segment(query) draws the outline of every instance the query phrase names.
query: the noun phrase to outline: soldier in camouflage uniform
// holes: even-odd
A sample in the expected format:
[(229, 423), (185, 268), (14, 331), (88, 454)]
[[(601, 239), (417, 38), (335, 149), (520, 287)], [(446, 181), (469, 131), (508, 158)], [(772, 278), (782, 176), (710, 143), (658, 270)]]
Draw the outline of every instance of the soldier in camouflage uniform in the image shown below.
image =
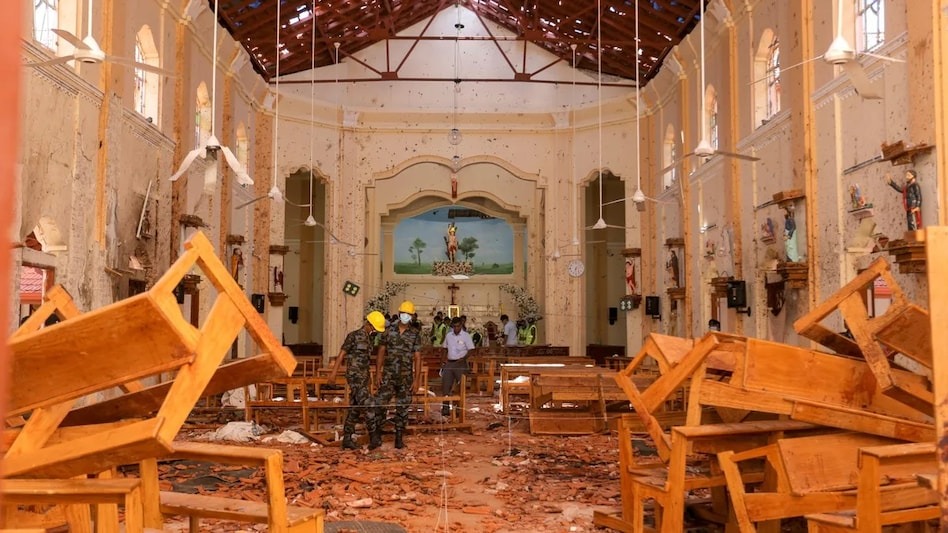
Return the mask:
[(344, 421), (344, 437), (341, 445), (343, 449), (359, 449), (353, 438), (356, 424), (362, 419), (369, 431), (374, 427), (373, 420), (375, 412), (370, 391), (370, 361), (375, 344), (373, 338), (375, 332), (382, 332), (385, 328), (385, 318), (379, 311), (373, 311), (367, 315), (362, 326), (348, 334), (329, 374), (328, 383), (333, 384), (342, 361), (346, 360), (346, 379), (350, 392), (350, 408)]
[(376, 412), (370, 422), (375, 425), (370, 430), (370, 440), (369, 449), (374, 449), (381, 445), (381, 427), (386, 418), (386, 412), (393, 398), (395, 403), (395, 447), (400, 449), (405, 447), (403, 435), (408, 419), (408, 411), (412, 400), (413, 368), (420, 368), (422, 336), (420, 330), (411, 326), (414, 304), (406, 300), (399, 306), (399, 320), (383, 333), (382, 346), (379, 352), (378, 368), (381, 368), (381, 383), (375, 399)]

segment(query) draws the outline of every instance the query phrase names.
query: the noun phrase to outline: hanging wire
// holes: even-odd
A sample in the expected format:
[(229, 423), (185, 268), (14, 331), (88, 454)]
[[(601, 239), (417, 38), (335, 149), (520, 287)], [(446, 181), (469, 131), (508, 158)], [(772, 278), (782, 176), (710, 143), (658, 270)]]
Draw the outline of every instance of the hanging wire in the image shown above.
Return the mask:
[(635, 61), (636, 83), (636, 164), (637, 181), (636, 196), (641, 190), (641, 156), (640, 152), (641, 148), (640, 121), (641, 116), (640, 97), (641, 88), (640, 71), (640, 48), (641, 44), (639, 34), (639, 0), (635, 0)]
[(601, 33), (602, 21), (601, 0), (597, 0), (597, 82), (598, 116), (598, 176), (599, 198), (599, 220), (603, 220), (603, 187), (602, 180), (603, 176), (602, 153), (602, 44)]
[(276, 33), (276, 55), (275, 84), (275, 99), (274, 110), (275, 114), (274, 125), (273, 153), (272, 156), (273, 160), (272, 185), (272, 189), (277, 189), (278, 165), (279, 113), (280, 97), (279, 99), (281, 51), (280, 43), (281, 15), (281, 0), (277, 0)]
[(315, 125), (315, 73), (316, 63), (315, 59), (316, 35), (316, 0), (313, 0), (311, 16), (312, 25), (311, 56), (311, 108), (310, 119), (311, 123), (310, 146), (310, 168), (309, 191), (309, 215), (305, 222), (306, 226), (315, 225), (315, 219), (313, 215), (314, 193), (314, 178), (315, 168), (314, 153)]
[(579, 244), (578, 230), (580, 225), (577, 201), (578, 193), (573, 185), (573, 181), (576, 177), (575, 153), (576, 131), (575, 103), (576, 95), (576, 56), (577, 44), (573, 42), (570, 46), (572, 53), (572, 85), (570, 103), (571, 141), (571, 175), (570, 179), (571, 189), (571, 195), (574, 224), (573, 225), (573, 239), (571, 244)]

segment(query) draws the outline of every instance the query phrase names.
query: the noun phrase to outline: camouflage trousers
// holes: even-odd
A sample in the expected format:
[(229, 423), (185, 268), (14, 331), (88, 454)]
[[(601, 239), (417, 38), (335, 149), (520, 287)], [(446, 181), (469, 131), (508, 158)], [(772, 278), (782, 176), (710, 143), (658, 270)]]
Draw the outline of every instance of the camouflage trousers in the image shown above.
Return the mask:
[(383, 380), (378, 392), (374, 399), (375, 414), (369, 422), (374, 424), (371, 431), (385, 423), (388, 408), (394, 405), (395, 410), (394, 425), (396, 431), (403, 431), (407, 425), (409, 410), (412, 399), (412, 374), (387, 375), (383, 376)]
[(344, 435), (351, 437), (355, 431), (356, 425), (360, 420), (364, 422), (367, 431), (371, 431), (374, 425), (373, 421), (375, 414), (373, 403), (373, 399), (369, 391), (369, 387), (367, 382), (349, 381), (349, 387), (350, 391), (349, 398), (350, 407), (347, 413), (344, 423)]

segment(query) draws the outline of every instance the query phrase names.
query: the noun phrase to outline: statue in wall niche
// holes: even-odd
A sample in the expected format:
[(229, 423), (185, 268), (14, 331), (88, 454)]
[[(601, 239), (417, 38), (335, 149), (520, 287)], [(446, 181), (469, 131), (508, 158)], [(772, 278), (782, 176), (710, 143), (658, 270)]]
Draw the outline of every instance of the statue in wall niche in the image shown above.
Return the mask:
[(798, 262), (800, 258), (797, 246), (796, 231), (796, 225), (793, 206), (792, 205), (785, 208), (784, 243), (787, 260), (789, 262)]
[(903, 204), (906, 214), (907, 227), (909, 231), (914, 231), (922, 228), (921, 208), (922, 202), (921, 186), (917, 183), (917, 171), (909, 169), (905, 173), (905, 181), (903, 185), (896, 184), (889, 173), (885, 177), (886, 183), (898, 192), (902, 193), (903, 199)]
[(860, 209), (867, 207), (867, 202), (865, 198), (862, 193), (860, 186), (857, 184), (851, 184), (849, 188), (850, 193), (851, 205), (851, 209), (855, 210)]
[(454, 263), (456, 260), (456, 255), (458, 248), (457, 227), (453, 222), (449, 224), (447, 232), (444, 238), (446, 246), (446, 255), (449, 262)]
[(761, 237), (763, 241), (767, 241), (772, 242), (776, 240), (774, 223), (772, 219), (768, 217), (765, 221), (761, 226)]
[(626, 258), (625, 263), (625, 276), (627, 288), (627, 294), (631, 295), (636, 294), (635, 267), (634, 262), (632, 258)]
[(273, 292), (278, 293), (283, 293), (284, 283), (284, 273), (281, 267), (277, 266), (273, 266)]
[(675, 250), (671, 250), (665, 266), (670, 278), (670, 286), (675, 287), (680, 287), (679, 266), (679, 261)]
[(232, 277), (236, 280), (239, 280), (240, 270), (243, 268), (244, 262), (242, 254), (242, 250), (238, 247), (234, 247), (232, 251), (231, 258), (231, 264), (230, 269)]

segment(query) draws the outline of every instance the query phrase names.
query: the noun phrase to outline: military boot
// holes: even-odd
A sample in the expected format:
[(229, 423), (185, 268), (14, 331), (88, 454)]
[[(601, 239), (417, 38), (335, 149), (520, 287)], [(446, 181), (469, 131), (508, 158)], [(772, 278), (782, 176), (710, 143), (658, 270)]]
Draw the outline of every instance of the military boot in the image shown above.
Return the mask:
[(345, 435), (342, 441), (341, 446), (342, 449), (353, 450), (359, 449), (359, 445), (352, 439), (352, 435)]
[(398, 449), (402, 449), (406, 447), (403, 438), (403, 433), (400, 429), (395, 432), (395, 441), (394, 446)]
[(380, 447), (382, 444), (382, 431), (380, 427), (370, 433), (370, 440), (368, 448), (369, 450), (373, 450)]

